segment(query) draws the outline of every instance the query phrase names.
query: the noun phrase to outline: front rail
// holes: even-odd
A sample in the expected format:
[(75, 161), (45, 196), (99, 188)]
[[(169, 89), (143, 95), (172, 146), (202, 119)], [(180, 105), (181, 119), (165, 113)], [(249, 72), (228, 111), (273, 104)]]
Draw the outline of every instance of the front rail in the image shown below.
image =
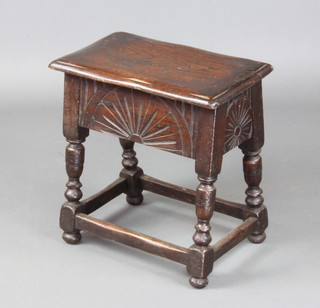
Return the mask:
[(142, 234), (133, 231), (89, 216), (85, 214), (76, 214), (75, 223), (76, 228), (110, 240), (116, 241), (125, 245), (142, 250), (149, 253), (186, 265), (188, 258), (188, 249)]

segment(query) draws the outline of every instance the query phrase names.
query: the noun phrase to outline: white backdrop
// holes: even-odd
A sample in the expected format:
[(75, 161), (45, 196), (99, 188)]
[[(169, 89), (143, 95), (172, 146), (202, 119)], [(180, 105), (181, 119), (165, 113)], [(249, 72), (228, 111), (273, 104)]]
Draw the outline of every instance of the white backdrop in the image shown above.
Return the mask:
[[(319, 0), (219, 1), (202, 0), (192, 1), (176, 1), (172, 0), (152, 1), (135, 0), (129, 1), (72, 1), (0, 0), (0, 102), (1, 106), (0, 189), (1, 210), (0, 259), (0, 307), (104, 307), (159, 307), (209, 305), (226, 307), (320, 307), (319, 231), (320, 227), (319, 192), (320, 175), (319, 158), (319, 104), (320, 4)], [(64, 141), (61, 130), (63, 75), (46, 68), (50, 61), (83, 47), (115, 31), (124, 31), (161, 40), (188, 45), (215, 52), (258, 60), (272, 64), (275, 71), (263, 81), (265, 109), (266, 143), (263, 151), (264, 167), (263, 190), (270, 214), (270, 224), (267, 241), (261, 245), (242, 244), (216, 263), (208, 288), (201, 291), (193, 290), (188, 284), (184, 268), (170, 262), (85, 235), (82, 245), (68, 246), (59, 237), (58, 218), (66, 177), (64, 169)], [(167, 207), (168, 199), (146, 195), (146, 206), (133, 211), (126, 206), (123, 199), (114, 202), (113, 219), (120, 224), (186, 246), (190, 245), (195, 221), (193, 210), (176, 203)], [(120, 170), (121, 150), (114, 137), (92, 134), (85, 144), (87, 149), (86, 168), (82, 178), (84, 194), (94, 193), (115, 178)], [(138, 157), (141, 165), (148, 174), (193, 188), (197, 183), (194, 173), (193, 161), (137, 146)], [(218, 195), (238, 201), (243, 199), (245, 186), (241, 175), (241, 154), (236, 152), (226, 155), (222, 173), (218, 181)], [(237, 224), (217, 214), (212, 221), (215, 240)]]

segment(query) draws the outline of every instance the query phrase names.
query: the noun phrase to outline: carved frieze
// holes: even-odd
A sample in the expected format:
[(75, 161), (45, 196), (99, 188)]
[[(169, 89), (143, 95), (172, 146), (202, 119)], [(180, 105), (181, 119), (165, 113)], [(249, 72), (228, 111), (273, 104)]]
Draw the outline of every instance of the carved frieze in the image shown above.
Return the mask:
[(194, 145), (194, 131), (196, 112), (196, 108), (192, 105), (156, 96), (132, 89), (109, 85), (105, 85), (95, 82), (84, 80), (81, 92), (81, 101), (83, 113), (80, 119), (80, 125), (95, 130), (106, 133), (110, 133), (119, 137), (181, 155), (189, 157), (194, 157), (193, 149)]

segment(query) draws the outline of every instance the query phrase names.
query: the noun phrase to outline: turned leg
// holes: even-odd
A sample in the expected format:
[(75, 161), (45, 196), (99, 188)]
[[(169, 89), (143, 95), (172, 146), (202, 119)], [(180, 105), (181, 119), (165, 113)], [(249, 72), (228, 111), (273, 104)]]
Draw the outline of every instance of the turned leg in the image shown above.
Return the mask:
[(138, 161), (136, 157), (136, 153), (133, 148), (134, 148), (134, 143), (135, 142), (120, 138), (120, 143), (123, 149), (122, 158), (123, 156), (122, 164), (124, 168), (119, 175), (127, 179), (128, 187), (125, 193), (127, 195), (126, 199), (129, 204), (134, 205), (138, 205), (142, 203), (143, 199), (142, 191), (142, 187), (140, 177), (143, 173), (141, 168), (137, 167)]
[[(264, 200), (262, 196), (263, 191), (259, 186), (262, 179), (262, 160), (260, 155), (260, 150), (253, 152), (247, 151), (243, 149), (244, 156), (243, 159), (243, 163), (244, 177), (248, 187), (245, 192), (247, 196), (245, 200), (248, 207), (253, 208), (260, 208), (263, 204)], [(264, 229), (256, 231), (247, 238), (254, 243), (260, 243), (265, 240), (266, 236)]]
[(187, 266), (187, 270), (190, 275), (189, 283), (196, 288), (204, 288), (208, 283), (208, 275), (212, 272), (214, 261), (214, 249), (210, 244), (212, 240), (210, 232), (211, 228), (210, 224), (210, 220), (214, 212), (216, 192), (214, 184), (221, 169), (223, 153), (223, 143), (226, 124), (226, 105), (213, 111), (208, 112), (208, 110), (202, 109), (199, 110), (198, 128), (198, 134), (196, 148), (195, 170), (200, 182), (196, 190), (195, 200), (197, 223), (195, 226), (196, 231), (193, 237), (194, 244), (189, 248), (189, 252)]
[(66, 171), (69, 179), (66, 185), (67, 189), (65, 195), (67, 202), (62, 205), (60, 216), (60, 227), (64, 230), (63, 238), (67, 243), (74, 244), (80, 241), (81, 238), (80, 231), (75, 228), (75, 217), (80, 205), (79, 201), (82, 196), (80, 178), (83, 170), (84, 156), (84, 146), (82, 145), (89, 133), (88, 129), (79, 126), (80, 103), (79, 105), (80, 98), (81, 78), (71, 75), (65, 74), (65, 81), (64, 103), (63, 124), (63, 133), (69, 143), (66, 149)]
[(214, 254), (212, 247), (209, 245), (212, 239), (210, 233), (211, 228), (210, 221), (214, 211), (216, 189), (214, 185), (215, 179), (209, 178), (199, 177), (200, 183), (196, 190), (196, 213), (198, 221), (195, 227), (196, 231), (193, 238), (195, 244), (189, 248), (189, 262), (187, 266), (187, 269), (191, 276), (189, 281), (192, 286), (196, 288), (204, 288), (208, 283), (208, 279), (207, 277), (211, 272), (213, 268)]
[(74, 215), (76, 214), (76, 210), (79, 204), (79, 200), (81, 199), (82, 195), (81, 187), (82, 185), (79, 179), (83, 171), (84, 157), (85, 150), (82, 144), (83, 140), (79, 140), (73, 141), (69, 140), (69, 144), (66, 148), (66, 169), (69, 179), (66, 185), (67, 189), (65, 195), (67, 202), (62, 206), (60, 218), (60, 223), (61, 227), (64, 231), (63, 238), (67, 243), (74, 244), (80, 241), (81, 235), (79, 230), (75, 229), (74, 224)]

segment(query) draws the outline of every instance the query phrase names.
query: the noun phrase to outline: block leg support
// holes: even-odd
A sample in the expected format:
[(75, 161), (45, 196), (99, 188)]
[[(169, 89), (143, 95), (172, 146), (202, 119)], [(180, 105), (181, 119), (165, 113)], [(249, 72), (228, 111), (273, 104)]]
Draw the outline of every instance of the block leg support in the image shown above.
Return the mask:
[(189, 281), (192, 286), (196, 288), (203, 288), (207, 286), (208, 280), (207, 276), (212, 272), (214, 260), (214, 251), (212, 246), (205, 247), (201, 247), (194, 245), (189, 248), (187, 270), (190, 275)]

